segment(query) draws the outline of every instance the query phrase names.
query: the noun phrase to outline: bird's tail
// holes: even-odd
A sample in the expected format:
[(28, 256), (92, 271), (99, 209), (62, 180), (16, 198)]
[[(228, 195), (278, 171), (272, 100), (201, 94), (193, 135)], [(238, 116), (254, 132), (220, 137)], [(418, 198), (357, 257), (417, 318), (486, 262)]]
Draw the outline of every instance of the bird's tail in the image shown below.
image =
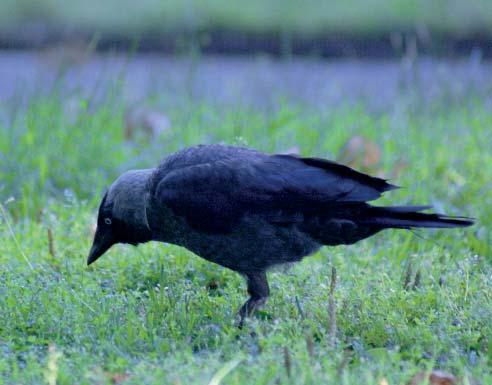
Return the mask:
[(474, 223), (474, 219), (465, 217), (457, 217), (434, 213), (423, 213), (420, 212), (431, 208), (431, 206), (402, 206), (384, 207), (370, 206), (366, 216), (358, 220), (358, 223), (367, 225), (378, 226), (382, 228), (398, 228), (402, 229), (421, 228), (448, 228), (465, 227), (470, 226)]

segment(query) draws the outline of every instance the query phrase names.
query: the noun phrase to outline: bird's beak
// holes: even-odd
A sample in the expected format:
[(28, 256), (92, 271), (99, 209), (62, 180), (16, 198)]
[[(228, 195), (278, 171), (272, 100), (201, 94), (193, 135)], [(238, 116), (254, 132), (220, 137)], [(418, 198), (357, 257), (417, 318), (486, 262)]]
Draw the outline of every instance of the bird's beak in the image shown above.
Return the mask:
[(89, 265), (96, 261), (100, 257), (115, 243), (112, 236), (111, 232), (107, 232), (103, 234), (97, 229), (95, 234), (94, 241), (89, 254), (87, 261), (87, 265)]

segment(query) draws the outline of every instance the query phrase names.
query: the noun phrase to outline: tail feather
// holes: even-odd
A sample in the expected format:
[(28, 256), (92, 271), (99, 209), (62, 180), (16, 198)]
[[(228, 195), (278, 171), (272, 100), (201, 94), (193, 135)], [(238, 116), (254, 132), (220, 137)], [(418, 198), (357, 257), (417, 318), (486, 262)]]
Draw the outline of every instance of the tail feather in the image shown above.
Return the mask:
[(361, 219), (359, 223), (378, 226), (385, 228), (399, 228), (403, 229), (418, 228), (445, 228), (466, 227), (474, 224), (474, 218), (460, 217), (449, 216), (437, 213), (422, 213), (421, 211), (431, 208), (428, 206), (407, 206), (385, 207), (379, 207), (371, 206), (367, 216)]

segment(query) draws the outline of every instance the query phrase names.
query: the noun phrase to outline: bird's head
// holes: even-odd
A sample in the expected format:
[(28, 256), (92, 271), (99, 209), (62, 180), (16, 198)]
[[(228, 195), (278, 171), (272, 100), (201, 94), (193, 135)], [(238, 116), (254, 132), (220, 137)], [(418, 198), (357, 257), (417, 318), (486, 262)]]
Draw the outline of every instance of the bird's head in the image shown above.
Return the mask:
[(135, 170), (129, 171), (121, 175), (111, 186), (104, 196), (100, 204), (97, 222), (97, 226), (92, 246), (87, 261), (88, 266), (95, 261), (101, 256), (113, 245), (117, 243), (125, 243), (135, 245), (151, 240), (152, 234), (147, 221), (146, 207), (148, 196), (148, 181), (154, 169), (147, 169), (143, 170)]

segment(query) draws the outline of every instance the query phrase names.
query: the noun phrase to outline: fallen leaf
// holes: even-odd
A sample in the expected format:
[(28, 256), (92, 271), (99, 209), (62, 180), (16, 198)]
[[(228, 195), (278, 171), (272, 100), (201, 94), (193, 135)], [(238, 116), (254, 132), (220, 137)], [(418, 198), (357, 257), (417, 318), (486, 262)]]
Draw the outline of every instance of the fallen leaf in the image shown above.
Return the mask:
[(403, 171), (407, 169), (409, 167), (409, 163), (407, 161), (400, 159), (394, 164), (393, 169), (391, 173), (391, 175), (393, 179), (397, 179), (402, 175)]
[(117, 385), (123, 382), (129, 378), (129, 375), (126, 373), (115, 373), (110, 376), (111, 383)]
[(378, 164), (381, 158), (381, 152), (379, 148), (375, 143), (370, 141), (366, 141), (365, 146), (365, 152), (363, 162), (363, 166), (368, 168), (374, 166)]
[(341, 148), (338, 155), (337, 160), (342, 163), (354, 168), (372, 172), (377, 171), (377, 165), (379, 164), (381, 157), (381, 150), (377, 144), (359, 135), (355, 135), (348, 140)]
[(129, 140), (133, 139), (137, 134), (139, 132), (143, 133), (148, 139), (154, 138), (166, 131), (171, 127), (171, 123), (168, 117), (161, 112), (144, 108), (136, 108), (134, 109), (129, 109), (125, 115), (125, 138)]
[(434, 370), (429, 373), (427, 372), (420, 372), (415, 375), (408, 383), (408, 385), (417, 385), (426, 384), (428, 380), (429, 385), (455, 385), (459, 384), (458, 379), (451, 374), (438, 370)]

